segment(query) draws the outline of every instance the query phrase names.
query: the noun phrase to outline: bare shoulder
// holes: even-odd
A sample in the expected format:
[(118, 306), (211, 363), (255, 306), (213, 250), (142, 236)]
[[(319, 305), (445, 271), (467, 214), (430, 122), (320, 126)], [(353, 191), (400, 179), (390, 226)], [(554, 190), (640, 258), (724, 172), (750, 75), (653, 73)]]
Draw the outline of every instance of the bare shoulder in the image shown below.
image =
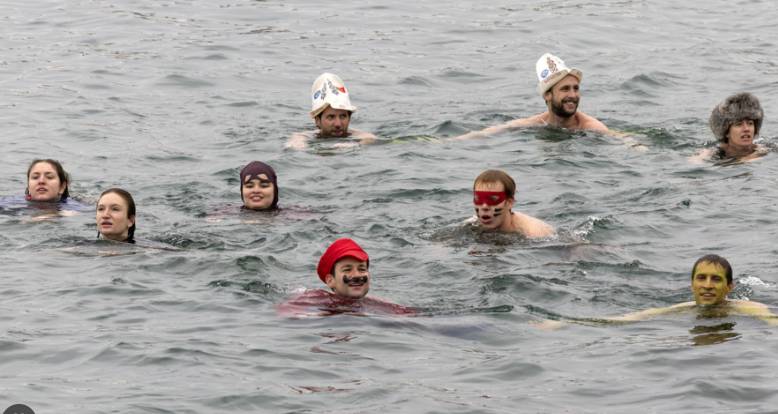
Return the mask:
[(539, 219), (520, 212), (514, 212), (514, 221), (517, 225), (518, 229), (527, 237), (532, 238), (539, 238), (550, 237), (555, 234), (555, 229), (550, 225), (542, 220)]
[(707, 160), (711, 159), (714, 154), (716, 150), (712, 148), (706, 148), (696, 153), (695, 155), (691, 156), (687, 159), (689, 163), (697, 165), (703, 164)]
[(360, 140), (360, 144), (372, 144), (376, 142), (377, 137), (373, 134), (369, 132), (350, 128), (349, 130), (350, 134), (349, 134), (352, 138)]
[(749, 314), (764, 314), (765, 312), (769, 312), (768, 306), (762, 303), (753, 301), (745, 300), (730, 300), (729, 305), (736, 311), (740, 313)]
[(579, 118), (579, 124), (581, 129), (590, 130), (604, 133), (608, 133), (609, 131), (608, 127), (603, 123), (597, 119), (589, 115), (582, 112), (578, 112)]
[(308, 140), (310, 140), (315, 133), (315, 131), (307, 131), (303, 132), (296, 132), (292, 134), (284, 146), (285, 148), (297, 150), (302, 150), (306, 148)]

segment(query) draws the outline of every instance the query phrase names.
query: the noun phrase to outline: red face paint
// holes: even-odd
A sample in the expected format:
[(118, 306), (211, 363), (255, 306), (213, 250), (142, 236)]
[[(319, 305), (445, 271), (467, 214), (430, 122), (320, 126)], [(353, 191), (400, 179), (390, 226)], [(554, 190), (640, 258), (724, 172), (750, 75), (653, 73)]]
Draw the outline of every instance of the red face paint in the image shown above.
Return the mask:
[(474, 205), (480, 205), (485, 204), (489, 206), (495, 206), (505, 201), (507, 197), (504, 191), (474, 191)]

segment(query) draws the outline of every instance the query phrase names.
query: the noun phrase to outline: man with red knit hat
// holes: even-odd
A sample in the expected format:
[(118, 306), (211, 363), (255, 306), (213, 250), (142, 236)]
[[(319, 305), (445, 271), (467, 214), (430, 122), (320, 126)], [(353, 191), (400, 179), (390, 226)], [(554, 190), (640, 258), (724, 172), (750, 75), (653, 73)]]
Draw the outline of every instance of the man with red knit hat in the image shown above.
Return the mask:
[(375, 298), (366, 296), (370, 288), (369, 256), (357, 243), (348, 238), (341, 238), (332, 243), (320, 258), (317, 268), (318, 278), (329, 287), (332, 291), (318, 290), (307, 291), (296, 297), (278, 306), (278, 311), (283, 314), (310, 315), (312, 309), (320, 316), (343, 313), (376, 313), (406, 315), (415, 314), (413, 309)]

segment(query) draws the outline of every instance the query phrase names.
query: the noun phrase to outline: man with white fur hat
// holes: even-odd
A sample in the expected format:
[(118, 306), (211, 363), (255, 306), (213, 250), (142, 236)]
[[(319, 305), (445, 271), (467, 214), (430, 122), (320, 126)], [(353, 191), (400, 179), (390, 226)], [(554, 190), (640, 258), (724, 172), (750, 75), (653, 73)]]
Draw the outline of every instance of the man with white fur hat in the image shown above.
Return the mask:
[[(293, 134), (286, 146), (295, 149), (302, 149), (306, 147), (307, 140), (314, 138), (358, 138), (362, 144), (371, 143), (377, 138), (370, 133), (353, 129), (349, 130), (349, 126), (352, 114), (357, 108), (351, 104), (348, 91), (340, 77), (331, 73), (322, 73), (314, 82), (311, 89), (312, 109), (310, 113), (318, 130)], [(340, 143), (348, 145), (355, 145), (350, 143)]]
[(590, 130), (605, 133), (609, 132), (608, 128), (597, 119), (578, 110), (578, 106), (580, 99), (580, 85), (583, 75), (579, 69), (567, 67), (562, 59), (549, 53), (545, 53), (536, 63), (536, 69), (538, 80), (537, 91), (545, 101), (548, 110), (532, 117), (518, 119), (499, 125), (462, 135), (456, 139), (466, 139), (491, 135), (523, 127), (538, 126), (548, 126), (573, 130)]

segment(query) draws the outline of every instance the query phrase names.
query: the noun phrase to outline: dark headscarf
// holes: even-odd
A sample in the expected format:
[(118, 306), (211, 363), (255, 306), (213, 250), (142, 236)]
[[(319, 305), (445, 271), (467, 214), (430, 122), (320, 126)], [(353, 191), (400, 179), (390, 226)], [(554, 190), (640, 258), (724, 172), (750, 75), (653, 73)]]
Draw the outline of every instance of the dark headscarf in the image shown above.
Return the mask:
[(252, 161), (243, 168), (240, 173), (240, 186), (241, 198), (243, 201), (243, 194), (242, 192), (244, 183), (247, 177), (250, 180), (255, 179), (259, 179), (259, 175), (265, 174), (273, 184), (274, 188), (274, 196), (272, 204), (268, 209), (272, 210), (277, 208), (279, 188), (278, 187), (276, 174), (272, 167), (260, 161)]

